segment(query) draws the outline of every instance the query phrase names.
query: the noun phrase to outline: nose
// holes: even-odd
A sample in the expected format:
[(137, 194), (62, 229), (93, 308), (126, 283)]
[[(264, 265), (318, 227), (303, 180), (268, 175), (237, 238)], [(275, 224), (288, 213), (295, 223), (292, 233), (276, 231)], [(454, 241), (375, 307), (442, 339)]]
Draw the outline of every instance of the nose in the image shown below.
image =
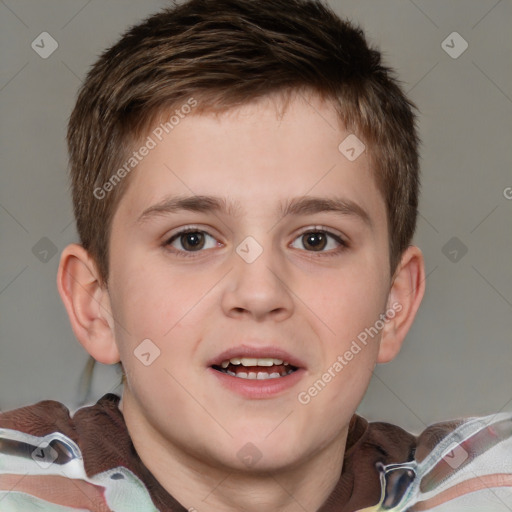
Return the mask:
[(293, 313), (294, 304), (292, 291), (289, 287), (290, 273), (283, 264), (284, 258), (279, 256), (270, 246), (262, 245), (255, 241), (251, 236), (244, 240), (233, 253), (233, 267), (228, 276), (228, 283), (223, 293), (222, 300), (222, 307), (226, 315), (232, 317), (251, 317), (257, 321), (261, 321), (269, 317), (276, 321), (283, 321)]

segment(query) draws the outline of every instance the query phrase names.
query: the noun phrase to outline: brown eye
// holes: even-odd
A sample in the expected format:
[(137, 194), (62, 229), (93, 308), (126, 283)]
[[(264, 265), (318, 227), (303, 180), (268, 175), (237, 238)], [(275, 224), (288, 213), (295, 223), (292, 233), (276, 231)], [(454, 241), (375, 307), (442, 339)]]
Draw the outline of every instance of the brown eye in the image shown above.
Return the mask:
[(174, 253), (186, 256), (191, 254), (189, 253), (195, 253), (202, 252), (203, 249), (207, 249), (217, 247), (218, 244), (215, 238), (204, 231), (196, 229), (187, 229), (177, 233), (165, 242), (164, 246), (169, 247)]
[(311, 253), (318, 253), (323, 256), (329, 256), (338, 254), (348, 248), (348, 244), (338, 235), (322, 229), (315, 229), (304, 232), (298, 236), (294, 242), (295, 245), (299, 240), (302, 247), (298, 247), (291, 244), (296, 248), (303, 249)]
[(303, 243), (304, 247), (308, 249), (310, 248), (314, 251), (321, 251), (326, 247), (327, 243), (327, 237), (325, 233), (321, 232), (310, 232), (302, 235), (303, 239)]
[(192, 251), (197, 250), (203, 248), (205, 242), (205, 238), (203, 232), (189, 232), (184, 234), (181, 234), (179, 238), (183, 248), (188, 251)]

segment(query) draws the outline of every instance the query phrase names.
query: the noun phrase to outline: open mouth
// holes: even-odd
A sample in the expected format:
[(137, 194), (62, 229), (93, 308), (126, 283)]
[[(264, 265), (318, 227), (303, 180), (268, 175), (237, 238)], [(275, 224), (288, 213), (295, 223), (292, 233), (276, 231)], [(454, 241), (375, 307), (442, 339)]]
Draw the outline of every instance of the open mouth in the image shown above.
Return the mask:
[(215, 370), (237, 378), (253, 380), (263, 380), (283, 378), (295, 372), (298, 368), (283, 360), (272, 358), (250, 358), (246, 357), (238, 358), (225, 359), (220, 365), (211, 365)]

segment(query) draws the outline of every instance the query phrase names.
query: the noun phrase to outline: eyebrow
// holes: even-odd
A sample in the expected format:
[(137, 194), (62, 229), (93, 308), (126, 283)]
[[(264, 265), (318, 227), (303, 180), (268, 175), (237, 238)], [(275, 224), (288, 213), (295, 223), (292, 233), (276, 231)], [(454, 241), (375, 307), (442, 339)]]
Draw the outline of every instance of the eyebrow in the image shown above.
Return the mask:
[[(136, 222), (141, 223), (154, 217), (185, 211), (209, 213), (222, 213), (235, 217), (240, 215), (242, 207), (239, 201), (228, 201), (224, 198), (216, 196), (196, 195), (192, 196), (176, 196), (168, 197), (144, 210)], [(284, 217), (290, 215), (304, 215), (327, 212), (334, 212), (346, 216), (352, 216), (361, 220), (371, 228), (372, 222), (368, 213), (354, 201), (338, 197), (329, 198), (325, 197), (301, 196), (280, 203), (276, 212), (278, 216)]]

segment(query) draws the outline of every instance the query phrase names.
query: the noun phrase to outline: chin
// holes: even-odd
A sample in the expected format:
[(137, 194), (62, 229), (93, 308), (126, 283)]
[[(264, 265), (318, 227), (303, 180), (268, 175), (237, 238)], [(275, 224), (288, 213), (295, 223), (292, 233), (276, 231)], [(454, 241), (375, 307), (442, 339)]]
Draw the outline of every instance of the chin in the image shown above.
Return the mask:
[(261, 473), (278, 471), (297, 464), (301, 457), (301, 452), (298, 451), (298, 447), (303, 447), (303, 443), (297, 441), (289, 436), (286, 440), (277, 435), (275, 439), (271, 439), (272, 434), (265, 439), (272, 430), (268, 429), (263, 433), (253, 436), (242, 435), (236, 436), (228, 442), (227, 451), (223, 454), (227, 464), (238, 471), (254, 473)]

